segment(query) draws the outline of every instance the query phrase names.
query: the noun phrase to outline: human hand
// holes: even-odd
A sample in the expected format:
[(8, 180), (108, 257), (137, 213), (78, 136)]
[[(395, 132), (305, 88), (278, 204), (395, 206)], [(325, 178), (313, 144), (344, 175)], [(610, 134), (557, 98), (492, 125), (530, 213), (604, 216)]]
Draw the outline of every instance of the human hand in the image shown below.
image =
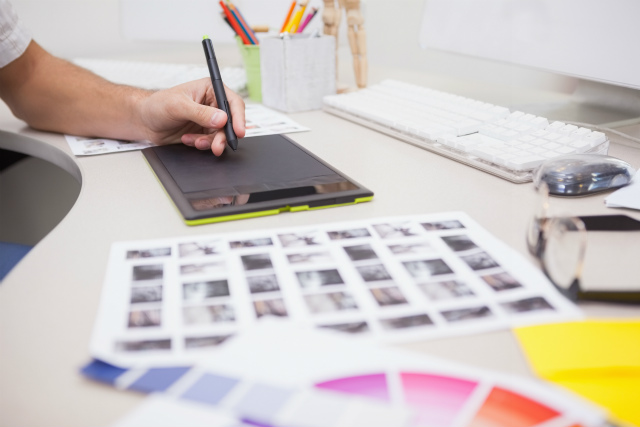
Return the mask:
[[(221, 155), (225, 148), (226, 139), (223, 128), (227, 121), (227, 114), (218, 108), (210, 78), (204, 78), (167, 89), (155, 92), (142, 100), (141, 109), (142, 120), (147, 132), (147, 139), (155, 143), (164, 144), (181, 141), (186, 145), (195, 147), (201, 150), (211, 149), (216, 156)], [(231, 112), (234, 131), (239, 139), (245, 136), (245, 105), (243, 99), (225, 86), (226, 95)]]

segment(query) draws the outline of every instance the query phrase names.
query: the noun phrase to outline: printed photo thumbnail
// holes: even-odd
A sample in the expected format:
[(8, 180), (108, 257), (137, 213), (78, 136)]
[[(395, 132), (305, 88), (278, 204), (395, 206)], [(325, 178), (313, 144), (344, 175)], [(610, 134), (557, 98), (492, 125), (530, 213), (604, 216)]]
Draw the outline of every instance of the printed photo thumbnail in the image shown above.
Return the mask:
[(481, 277), (494, 291), (499, 292), (512, 289), (520, 288), (523, 286), (516, 279), (507, 272), (501, 272), (496, 274), (486, 275), (482, 275)]
[(446, 243), (449, 248), (455, 252), (465, 251), (473, 249), (477, 249), (479, 247), (466, 235), (457, 235), (455, 236), (441, 236), (441, 239)]
[(183, 301), (202, 301), (211, 298), (230, 296), (229, 286), (227, 280), (214, 280), (212, 281), (206, 281), (190, 283), (183, 283)]
[(407, 300), (406, 299), (398, 287), (394, 286), (395, 287), (390, 287), (370, 289), (370, 291), (374, 297), (379, 306), (383, 307), (385, 306), (407, 304)]
[(162, 301), (162, 286), (140, 286), (136, 287), (131, 287), (131, 295), (130, 302), (133, 304), (139, 303), (154, 302), (158, 302)]
[(463, 256), (459, 257), (474, 271), (481, 270), (499, 267), (499, 264), (486, 252), (482, 251), (482, 252), (475, 253), (468, 255)]
[(162, 248), (156, 248), (140, 250), (133, 250), (127, 251), (126, 258), (129, 259), (150, 258), (155, 257), (162, 257), (171, 255), (171, 247), (166, 247)]
[(433, 322), (430, 317), (426, 314), (417, 314), (415, 315), (403, 316), (399, 317), (379, 319), (381, 324), (384, 329), (389, 330), (412, 328), (417, 327), (433, 325)]
[(519, 313), (536, 311), (547, 310), (555, 310), (553, 306), (544, 298), (538, 296), (510, 302), (499, 304), (504, 308), (507, 313)]
[(432, 282), (423, 282), (418, 284), (418, 286), (428, 298), (435, 301), (449, 299), (465, 297), (470, 296), (474, 296), (474, 292), (464, 283), (456, 280), (446, 280), (448, 281)]
[(269, 316), (287, 317), (288, 315), (286, 307), (283, 298), (278, 298), (274, 299), (253, 301), (255, 312), (257, 317), (260, 318), (264, 316)]
[(133, 267), (132, 279), (134, 282), (147, 281), (158, 281), (163, 279), (163, 264), (154, 264), (152, 265), (139, 265)]
[(332, 324), (327, 324), (319, 325), (320, 328), (330, 329), (338, 331), (343, 332), (354, 334), (365, 333), (370, 331), (369, 324), (365, 321), (361, 321), (357, 322), (344, 323)]
[(346, 292), (329, 292), (331, 293), (314, 294), (305, 296), (305, 301), (311, 313), (315, 314), (335, 312), (339, 311), (357, 309), (358, 307), (356, 302), (352, 295)]
[(239, 241), (230, 241), (230, 249), (250, 248), (255, 247), (272, 246), (273, 242), (271, 238), (267, 237), (268, 238), (261, 238), (251, 239)]
[(443, 221), (439, 221), (423, 223), (421, 224), (425, 230), (430, 231), (446, 230), (455, 229), (461, 229), (465, 228), (461, 222), (457, 220), (447, 220)]
[(373, 265), (357, 266), (356, 268), (365, 282), (371, 282), (388, 280), (392, 280), (392, 278), (382, 263)]
[(218, 304), (216, 305), (196, 306), (183, 308), (184, 323), (188, 325), (201, 324), (208, 324), (222, 322), (230, 322), (235, 321), (235, 313), (233, 307), (227, 304)]
[(215, 336), (193, 337), (185, 337), (185, 348), (190, 349), (214, 347), (222, 343), (228, 339), (231, 335), (213, 335)]
[(410, 222), (402, 222), (398, 223), (389, 223), (377, 224), (373, 225), (373, 227), (382, 239), (400, 238), (409, 237), (413, 236), (418, 235), (418, 231), (414, 229), (414, 225)]
[(154, 327), (161, 326), (161, 309), (145, 309), (143, 310), (133, 310), (129, 312), (128, 326), (129, 328), (148, 327)]
[(222, 253), (222, 248), (223, 242), (220, 240), (208, 240), (210, 241), (191, 242), (179, 244), (179, 256), (184, 258), (185, 257), (191, 257), (208, 256)]
[(221, 260), (216, 260), (218, 261), (213, 261), (201, 263), (180, 265), (180, 275), (202, 275), (221, 274), (226, 272), (226, 265), (225, 261)]
[(247, 255), (241, 256), (242, 263), (246, 271), (265, 269), (269, 269), (273, 268), (272, 262), (268, 253), (258, 254)]
[(275, 274), (267, 274), (269, 275), (264, 275), (247, 277), (247, 281), (251, 294), (267, 292), (279, 291), (280, 289), (277, 278)]
[(290, 233), (282, 234), (278, 235), (278, 239), (279, 238), (283, 247), (293, 247), (308, 246), (317, 245), (321, 244), (320, 233), (315, 230), (311, 231), (296, 233)]
[(307, 265), (322, 264), (332, 262), (333, 258), (327, 250), (322, 252), (315, 252), (299, 253), (291, 254), (287, 255), (288, 262), (292, 264)]
[(466, 308), (462, 309), (450, 310), (441, 312), (442, 316), (449, 322), (456, 322), (460, 321), (469, 320), (494, 316), (490, 309), (486, 306), (482, 306), (480, 307)]
[(450, 274), (454, 271), (441, 259), (432, 259), (428, 260), (423, 260), (403, 262), (403, 264), (410, 274), (410, 275), (416, 279), (427, 279), (439, 275)]
[(398, 255), (413, 254), (417, 254), (434, 251), (433, 247), (427, 242), (416, 242), (418, 243), (396, 244), (387, 246), (393, 254)]
[(359, 261), (379, 258), (369, 243), (364, 245), (348, 246), (342, 247), (352, 261)]
[(358, 238), (371, 237), (370, 232), (365, 228), (356, 228), (354, 229), (345, 230), (337, 231), (329, 231), (327, 234), (331, 240), (340, 240)]
[(149, 340), (127, 341), (116, 341), (115, 346), (116, 351), (121, 352), (143, 352), (147, 351), (170, 350), (171, 348), (171, 339), (158, 339), (154, 340)]
[(325, 286), (344, 284), (344, 281), (337, 269), (328, 269), (326, 270), (320, 270), (297, 272), (296, 275), (301, 287), (305, 289), (314, 289)]

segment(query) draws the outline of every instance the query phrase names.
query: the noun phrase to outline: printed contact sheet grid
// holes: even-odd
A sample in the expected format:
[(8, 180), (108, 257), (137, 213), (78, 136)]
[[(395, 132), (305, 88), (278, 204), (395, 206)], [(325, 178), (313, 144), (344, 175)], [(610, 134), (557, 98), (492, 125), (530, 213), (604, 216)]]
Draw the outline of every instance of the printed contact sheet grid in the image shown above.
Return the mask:
[(387, 218), (337, 224), (137, 242), (120, 242), (113, 245), (92, 347), (95, 356), (126, 364), (141, 360), (193, 362), (232, 335), (265, 316), (274, 316), (350, 333), (358, 337), (392, 341), (433, 338), (447, 335), (478, 332), (520, 324), (578, 317), (577, 309), (559, 295), (539, 271), (480, 227), (464, 213), (454, 213), (411, 217)]

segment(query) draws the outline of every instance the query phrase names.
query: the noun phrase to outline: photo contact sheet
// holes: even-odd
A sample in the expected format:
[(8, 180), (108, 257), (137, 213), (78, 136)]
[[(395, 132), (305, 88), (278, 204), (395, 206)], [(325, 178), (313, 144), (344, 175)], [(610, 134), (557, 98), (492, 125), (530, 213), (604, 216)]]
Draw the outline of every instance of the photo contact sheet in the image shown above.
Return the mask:
[(158, 363), (194, 362), (231, 336), (264, 316), (272, 316), (348, 333), (360, 338), (391, 342), (432, 338), (579, 317), (577, 309), (557, 292), (538, 269), (487, 232), (462, 212), (418, 216), (374, 219), (347, 223), (333, 223), (304, 227), (145, 241), (115, 243), (112, 248), (100, 309), (92, 341), (92, 355), (114, 362), (129, 365), (142, 361)]

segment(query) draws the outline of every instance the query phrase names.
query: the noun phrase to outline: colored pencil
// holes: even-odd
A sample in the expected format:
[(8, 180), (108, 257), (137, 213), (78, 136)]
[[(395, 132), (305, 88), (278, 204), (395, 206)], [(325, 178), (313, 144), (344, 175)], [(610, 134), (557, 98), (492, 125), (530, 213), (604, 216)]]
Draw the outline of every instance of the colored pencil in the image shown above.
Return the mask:
[(280, 33), (286, 32), (285, 31), (288, 25), (294, 10), (296, 6), (296, 1), (294, 0), (292, 3), (285, 20), (280, 31)]
[(304, 21), (300, 26), (297, 31), (297, 33), (302, 33), (306, 27), (316, 14), (317, 14), (318, 10), (317, 8), (314, 8), (311, 13), (309, 13), (306, 17)]
[(224, 3), (222, 0), (218, 1), (224, 12), (232, 27), (236, 33), (242, 40), (244, 44), (253, 44), (250, 40), (246, 35), (240, 26), (238, 21), (234, 17), (230, 10)]
[(258, 45), (258, 40), (255, 34), (247, 24), (238, 8), (229, 1), (228, 2), (228, 6), (234, 16), (238, 21), (241, 27), (253, 45)]
[(235, 34), (235, 29), (234, 31), (233, 27), (227, 18), (224, 12), (225, 11), (221, 11), (220, 13), (221, 17), (226, 23), (229, 27)]
[(302, 6), (296, 13), (293, 20), (292, 24), (289, 30), (290, 33), (295, 33), (297, 30), (299, 26), (305, 11), (306, 7), (307, 6)]

